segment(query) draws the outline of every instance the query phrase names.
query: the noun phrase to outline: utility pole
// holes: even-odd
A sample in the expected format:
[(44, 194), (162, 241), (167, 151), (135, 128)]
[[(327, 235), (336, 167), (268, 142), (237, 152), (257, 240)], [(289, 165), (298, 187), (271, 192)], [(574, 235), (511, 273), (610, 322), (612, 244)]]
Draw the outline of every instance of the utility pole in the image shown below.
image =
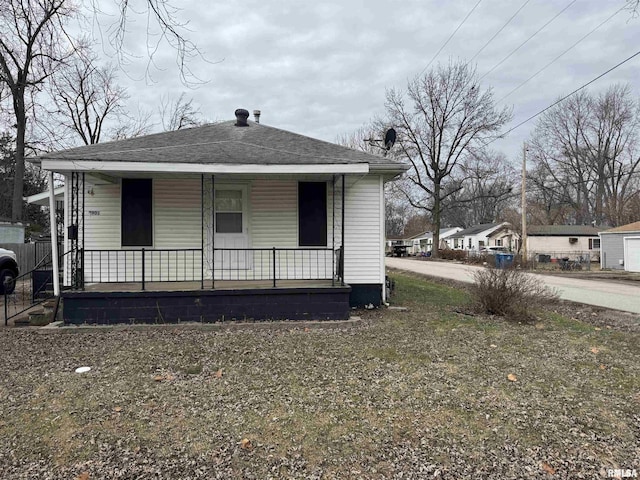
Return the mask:
[(526, 154), (527, 150), (526, 141), (523, 144), (523, 155), (522, 178), (521, 204), (522, 218), (522, 233), (521, 237), (522, 253), (522, 261), (523, 265), (527, 265), (527, 226), (526, 215), (527, 211), (526, 198)]

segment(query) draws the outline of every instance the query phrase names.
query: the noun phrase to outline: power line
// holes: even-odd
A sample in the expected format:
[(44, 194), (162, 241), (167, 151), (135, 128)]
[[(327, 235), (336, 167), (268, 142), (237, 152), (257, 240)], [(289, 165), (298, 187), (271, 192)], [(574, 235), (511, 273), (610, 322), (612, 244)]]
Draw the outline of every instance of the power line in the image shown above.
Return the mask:
[(444, 43), (429, 62), (426, 67), (421, 70), (418, 76), (422, 75), (422, 73), (428, 69), (440, 53), (463, 25), (470, 16), (475, 10), (481, 2), (483, 0), (478, 0), (477, 2), (454, 31)]
[(626, 8), (626, 5), (619, 9), (593, 29), (582, 37), (567, 49), (560, 54), (551, 61), (512, 90), (495, 103), (499, 103), (508, 97), (519, 89), (538, 75), (552, 64), (554, 63), (580, 43), (590, 35), (604, 25), (621, 11)]
[(632, 55), (591, 80), (558, 100), (537, 113), (531, 116), (487, 143), (484, 146), (488, 145), (499, 139), (504, 137), (516, 129), (554, 107), (576, 93), (585, 88), (614, 70), (626, 63), (640, 54), (640, 50)]
[(531, 0), (526, 0), (520, 7), (507, 21), (478, 51), (469, 61), (468, 63), (470, 63), (490, 44), (507, 26), (518, 14)]
[(553, 17), (517, 47), (485, 73), (478, 79), (481, 80), (491, 73), (501, 65), (515, 53), (545, 28), (551, 23), (559, 16), (576, 2), (578, 0), (573, 0)]

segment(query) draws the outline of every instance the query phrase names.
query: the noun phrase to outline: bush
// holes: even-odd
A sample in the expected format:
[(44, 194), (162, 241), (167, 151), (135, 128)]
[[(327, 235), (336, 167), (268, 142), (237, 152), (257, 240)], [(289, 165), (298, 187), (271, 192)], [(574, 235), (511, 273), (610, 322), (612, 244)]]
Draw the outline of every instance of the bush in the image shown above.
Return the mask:
[(438, 252), (439, 258), (446, 260), (457, 260), (462, 261), (466, 259), (466, 252), (463, 250), (443, 249), (439, 249)]
[(489, 314), (503, 316), (510, 320), (521, 321), (533, 320), (532, 311), (536, 309), (558, 301), (558, 295), (556, 291), (549, 288), (539, 279), (518, 269), (505, 269), (487, 268), (474, 273), (474, 283), (471, 288), (472, 293), (481, 312)]

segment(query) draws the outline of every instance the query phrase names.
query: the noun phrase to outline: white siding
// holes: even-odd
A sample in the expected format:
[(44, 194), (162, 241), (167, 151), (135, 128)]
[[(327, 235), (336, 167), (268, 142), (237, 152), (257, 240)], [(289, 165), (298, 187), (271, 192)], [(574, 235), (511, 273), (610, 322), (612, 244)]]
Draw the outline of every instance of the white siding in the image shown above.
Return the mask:
[(288, 248), (297, 248), (297, 181), (292, 180), (280, 181), (257, 180), (252, 183), (250, 191), (250, 206), (251, 210), (249, 234), (253, 248), (269, 248), (273, 247)]
[[(298, 180), (254, 180), (250, 190), (250, 235), (252, 248), (262, 249), (279, 248), (298, 249)], [(287, 278), (308, 279), (330, 277), (333, 266), (332, 252), (327, 252), (324, 248), (279, 252), (276, 267), (278, 277), (283, 279)], [(332, 249), (333, 231), (333, 198), (331, 182), (327, 182), (327, 249)], [(256, 252), (252, 263), (258, 275), (263, 273), (267, 274), (273, 269), (271, 252)], [(335, 232), (336, 244), (339, 244), (340, 235), (339, 226), (340, 212), (336, 211), (336, 227)], [(336, 196), (337, 209), (339, 207), (339, 192)]]
[(154, 248), (159, 249), (176, 249), (201, 248), (202, 241), (201, 224), (201, 180), (197, 179), (183, 179), (179, 180), (165, 179), (154, 179), (153, 184), (154, 208)]
[[(200, 279), (200, 254), (181, 253), (170, 257), (161, 249), (199, 249), (201, 245), (201, 190), (200, 179), (162, 179), (153, 181), (153, 209), (154, 247), (146, 249), (146, 281)], [(358, 179), (347, 177), (346, 196), (346, 218), (345, 281), (349, 283), (384, 284), (383, 227), (382, 183), (379, 176), (366, 176)], [(112, 253), (88, 254), (85, 259), (85, 279), (89, 283), (102, 280), (137, 282), (141, 280), (141, 254), (120, 246), (120, 184), (87, 186), (85, 192), (85, 250), (116, 250)], [(297, 203), (298, 181), (294, 179), (273, 180), (255, 179), (248, 186), (249, 248), (298, 248), (298, 220)], [(325, 252), (322, 248), (281, 254), (276, 267), (281, 278), (314, 278), (330, 276), (333, 265), (333, 251)], [(327, 182), (327, 250), (341, 245), (341, 179), (337, 176), (335, 196), (335, 229), (334, 224), (333, 195), (331, 181)], [(255, 272), (261, 268), (264, 275), (269, 275), (272, 268), (271, 257), (265, 254), (260, 261), (256, 256), (249, 263)], [(205, 211), (211, 213), (211, 207), (205, 205)], [(211, 248), (208, 240), (204, 248)], [(335, 245), (331, 244), (335, 235)]]
[(120, 184), (109, 184), (107, 185), (85, 186), (85, 239), (84, 246), (86, 250), (99, 249), (120, 249), (120, 231), (121, 227), (120, 216)]
[[(169, 253), (153, 250), (201, 248), (201, 206), (200, 197), (201, 191), (199, 179), (153, 179), (153, 235), (154, 247), (146, 249), (145, 260), (146, 281), (168, 281), (199, 279), (201, 262), (200, 253), (186, 251)], [(110, 184), (93, 186), (87, 185), (85, 193), (85, 251), (85, 281), (89, 283), (98, 281), (141, 282), (142, 262), (141, 253), (132, 251), (137, 249), (121, 249), (121, 213), (120, 184)], [(91, 252), (91, 250), (122, 250), (114, 252)]]
[(379, 176), (370, 175), (362, 178), (353, 185), (347, 185), (346, 190), (345, 225), (345, 282), (351, 284), (383, 284), (384, 272), (382, 268), (382, 261), (384, 238), (382, 238), (380, 224), (383, 220), (384, 213), (381, 209), (381, 203), (382, 187)]

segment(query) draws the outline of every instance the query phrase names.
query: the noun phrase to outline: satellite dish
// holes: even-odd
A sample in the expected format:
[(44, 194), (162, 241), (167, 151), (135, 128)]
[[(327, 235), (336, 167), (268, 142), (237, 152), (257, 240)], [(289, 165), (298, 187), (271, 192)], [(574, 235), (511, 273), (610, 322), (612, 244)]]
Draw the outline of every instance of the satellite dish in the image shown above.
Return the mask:
[(385, 133), (384, 142), (385, 148), (386, 150), (390, 150), (393, 146), (395, 144), (397, 136), (395, 129), (391, 128), (389, 128)]

